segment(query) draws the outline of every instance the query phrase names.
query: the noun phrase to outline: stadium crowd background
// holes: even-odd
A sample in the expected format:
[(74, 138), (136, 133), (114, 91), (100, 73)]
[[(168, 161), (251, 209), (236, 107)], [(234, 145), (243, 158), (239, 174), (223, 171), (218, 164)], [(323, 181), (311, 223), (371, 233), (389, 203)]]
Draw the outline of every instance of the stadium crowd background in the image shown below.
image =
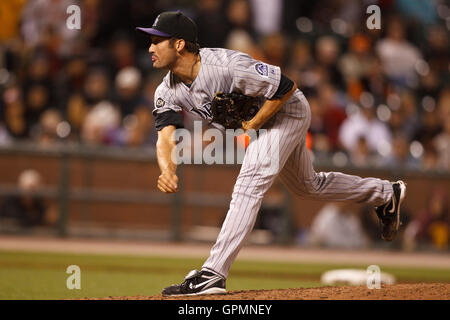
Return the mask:
[[(55, 0), (1, 0), (0, 5), (0, 145), (6, 146), (17, 141), (29, 141), (48, 146), (69, 142), (89, 145), (140, 146), (154, 147), (157, 135), (151, 114), (154, 92), (165, 73), (152, 69), (148, 38), (135, 32), (135, 26), (150, 26), (161, 11), (181, 10), (195, 20), (199, 29), (200, 47), (223, 47), (243, 51), (258, 59), (281, 67), (285, 74), (295, 81), (307, 97), (312, 109), (312, 120), (308, 143), (315, 159), (332, 159), (336, 165), (349, 164), (355, 166), (450, 171), (450, 67), (449, 52), (450, 8), (445, 1), (422, 0), (418, 1), (396, 0), (365, 1), (359, 0), (213, 0), (185, 1)], [(67, 29), (67, 7), (73, 3), (81, 7), (81, 30)], [(365, 11), (373, 3), (381, 8), (381, 29), (367, 29), (366, 22), (370, 15)], [(442, 194), (442, 206), (435, 215), (448, 224), (448, 202), (445, 190)], [(187, 128), (189, 124), (190, 115), (185, 114)]]

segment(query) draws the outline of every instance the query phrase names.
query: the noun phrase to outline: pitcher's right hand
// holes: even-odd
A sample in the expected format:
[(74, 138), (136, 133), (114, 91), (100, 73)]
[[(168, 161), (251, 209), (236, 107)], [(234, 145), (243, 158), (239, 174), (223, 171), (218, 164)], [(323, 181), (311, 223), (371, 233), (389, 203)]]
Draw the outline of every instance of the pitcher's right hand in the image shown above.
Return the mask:
[(174, 193), (178, 191), (178, 178), (176, 174), (170, 171), (166, 170), (167, 171), (162, 172), (158, 179), (158, 189), (165, 193)]

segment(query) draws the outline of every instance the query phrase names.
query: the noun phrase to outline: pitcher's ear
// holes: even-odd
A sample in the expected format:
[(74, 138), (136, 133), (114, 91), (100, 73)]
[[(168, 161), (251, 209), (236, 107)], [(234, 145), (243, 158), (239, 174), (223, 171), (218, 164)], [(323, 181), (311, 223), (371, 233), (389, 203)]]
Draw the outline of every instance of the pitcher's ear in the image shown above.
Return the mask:
[(179, 50), (179, 52), (184, 48), (186, 44), (184, 39), (178, 39), (177, 41), (176, 48), (178, 52)]

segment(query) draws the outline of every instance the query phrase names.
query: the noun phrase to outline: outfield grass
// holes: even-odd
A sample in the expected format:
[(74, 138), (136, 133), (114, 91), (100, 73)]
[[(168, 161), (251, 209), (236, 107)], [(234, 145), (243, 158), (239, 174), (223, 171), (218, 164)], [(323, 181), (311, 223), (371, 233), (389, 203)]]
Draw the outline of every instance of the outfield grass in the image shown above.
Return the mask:
[[(185, 259), (154, 257), (97, 255), (0, 251), (0, 299), (64, 299), (90, 297), (152, 295), (159, 294), (162, 288), (173, 283), (179, 283), (189, 270), (202, 267), (203, 259)], [(321, 274), (328, 270), (338, 268), (368, 268), (364, 265), (350, 265), (267, 262), (238, 260), (234, 264), (227, 282), (227, 290), (277, 289), (284, 288), (316, 287), (322, 285), (319, 281)], [(450, 282), (450, 269), (403, 268), (385, 267), (380, 265), (381, 271), (393, 274), (399, 282)], [(66, 286), (66, 280), (70, 275), (65, 272), (69, 265), (78, 265), (81, 270), (81, 290), (69, 290)]]

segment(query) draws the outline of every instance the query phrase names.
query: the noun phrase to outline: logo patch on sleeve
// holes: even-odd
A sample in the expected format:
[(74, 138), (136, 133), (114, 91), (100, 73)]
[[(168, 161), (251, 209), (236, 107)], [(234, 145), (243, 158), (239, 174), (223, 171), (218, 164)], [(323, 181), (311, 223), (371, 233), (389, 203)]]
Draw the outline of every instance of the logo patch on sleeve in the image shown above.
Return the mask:
[(163, 107), (165, 105), (165, 101), (161, 98), (158, 98), (156, 102), (156, 107), (159, 108)]
[(255, 66), (255, 69), (257, 73), (263, 77), (268, 77), (268, 66), (265, 64), (261, 63), (257, 63)]

